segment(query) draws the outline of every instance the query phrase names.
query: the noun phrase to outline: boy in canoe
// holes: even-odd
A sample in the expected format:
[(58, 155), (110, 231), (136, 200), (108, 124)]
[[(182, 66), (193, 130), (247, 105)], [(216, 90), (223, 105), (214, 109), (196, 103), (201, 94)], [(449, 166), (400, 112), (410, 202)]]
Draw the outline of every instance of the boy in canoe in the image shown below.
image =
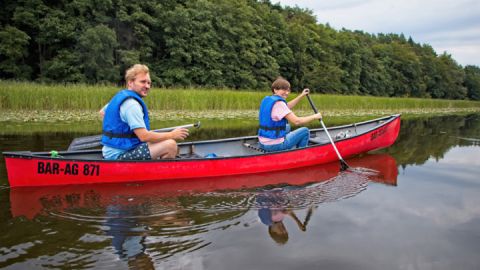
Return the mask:
[(259, 144), (260, 148), (268, 152), (285, 150), (293, 148), (307, 147), (309, 137), (309, 128), (302, 127), (290, 132), (290, 127), (289, 123), (296, 125), (302, 125), (312, 121), (323, 118), (320, 112), (309, 116), (301, 117), (296, 116), (291, 110), (299, 101), (309, 93), (309, 89), (304, 89), (300, 95), (288, 102), (286, 100), (290, 91), (290, 83), (282, 77), (279, 77), (272, 83), (271, 90), (273, 94), (264, 98), (261, 102), (259, 116), (259, 122), (260, 126), (258, 132)]
[(148, 66), (137, 64), (127, 70), (125, 74), (125, 78), (127, 89), (120, 90), (110, 101), (104, 110), (102, 142), (103, 146), (102, 152), (105, 159), (114, 160), (144, 160), (153, 159), (174, 158), (177, 153), (177, 145), (176, 140), (184, 140), (188, 135), (188, 130), (184, 128), (177, 128), (170, 132), (157, 133), (150, 130), (148, 111), (147, 107), (143, 100), (149, 93), (151, 86), (151, 81)]

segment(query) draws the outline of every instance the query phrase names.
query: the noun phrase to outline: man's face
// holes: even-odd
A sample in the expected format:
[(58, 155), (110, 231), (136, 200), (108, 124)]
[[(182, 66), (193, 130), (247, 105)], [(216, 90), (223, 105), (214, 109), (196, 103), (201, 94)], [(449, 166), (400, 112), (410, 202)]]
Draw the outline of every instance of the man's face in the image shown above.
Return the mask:
[(134, 80), (128, 82), (128, 87), (131, 91), (132, 90), (142, 97), (142, 98), (147, 96), (149, 91), (151, 87), (151, 81), (150, 77), (148, 73), (139, 73)]

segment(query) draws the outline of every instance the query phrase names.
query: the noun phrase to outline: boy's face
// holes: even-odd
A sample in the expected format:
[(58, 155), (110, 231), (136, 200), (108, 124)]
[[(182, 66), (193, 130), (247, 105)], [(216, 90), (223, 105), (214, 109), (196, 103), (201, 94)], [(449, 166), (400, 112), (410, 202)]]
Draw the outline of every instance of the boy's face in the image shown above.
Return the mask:
[(275, 95), (277, 95), (283, 98), (284, 99), (286, 99), (288, 96), (291, 90), (290, 89), (290, 88), (286, 89), (275, 89), (273, 90)]

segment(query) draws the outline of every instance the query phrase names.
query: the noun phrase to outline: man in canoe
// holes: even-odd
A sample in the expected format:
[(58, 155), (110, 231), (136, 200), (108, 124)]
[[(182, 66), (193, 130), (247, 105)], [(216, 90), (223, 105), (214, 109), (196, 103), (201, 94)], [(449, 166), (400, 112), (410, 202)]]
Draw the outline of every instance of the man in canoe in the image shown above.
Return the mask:
[(288, 102), (286, 100), (290, 91), (290, 83), (282, 77), (278, 77), (272, 84), (271, 89), (273, 95), (267, 96), (261, 101), (259, 116), (259, 122), (260, 126), (258, 132), (259, 144), (260, 148), (268, 152), (286, 150), (296, 147), (298, 148), (307, 146), (309, 138), (309, 129), (305, 127), (299, 128), (291, 132), (289, 123), (296, 125), (302, 125), (312, 121), (323, 118), (320, 112), (309, 116), (301, 117), (296, 116), (291, 110), (299, 101), (309, 93), (309, 89), (304, 89), (300, 95)]
[(126, 71), (125, 78), (127, 88), (118, 92), (110, 101), (104, 110), (102, 142), (103, 146), (102, 152), (105, 159), (114, 160), (144, 160), (153, 159), (174, 158), (177, 153), (177, 145), (176, 140), (184, 140), (188, 135), (188, 130), (184, 128), (177, 128), (170, 132), (157, 133), (150, 130), (148, 111), (147, 107), (143, 100), (149, 93), (151, 86), (151, 81), (148, 67), (140, 64), (135, 64)]

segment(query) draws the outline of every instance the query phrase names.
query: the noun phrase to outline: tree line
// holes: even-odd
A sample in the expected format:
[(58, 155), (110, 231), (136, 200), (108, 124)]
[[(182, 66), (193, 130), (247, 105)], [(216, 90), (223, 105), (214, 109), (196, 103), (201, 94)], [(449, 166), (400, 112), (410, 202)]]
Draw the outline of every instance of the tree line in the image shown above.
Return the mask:
[(315, 92), (338, 94), (480, 100), (480, 68), (473, 66), (462, 67), (448, 54), (437, 54), (430, 45), (417, 43), (401, 34), (374, 34), (344, 29), (336, 30), (328, 25), (318, 23), (312, 11), (295, 7), (283, 7), (268, 0), (162, 0), (140, 1), (115, 0), (3, 0), (0, 16), (0, 78), (55, 83), (122, 84), (124, 69), (135, 63), (145, 63), (151, 68), (154, 85), (164, 87), (202, 87), (267, 90), (274, 78), (280, 75), (288, 79), (297, 90), (307, 86)]

